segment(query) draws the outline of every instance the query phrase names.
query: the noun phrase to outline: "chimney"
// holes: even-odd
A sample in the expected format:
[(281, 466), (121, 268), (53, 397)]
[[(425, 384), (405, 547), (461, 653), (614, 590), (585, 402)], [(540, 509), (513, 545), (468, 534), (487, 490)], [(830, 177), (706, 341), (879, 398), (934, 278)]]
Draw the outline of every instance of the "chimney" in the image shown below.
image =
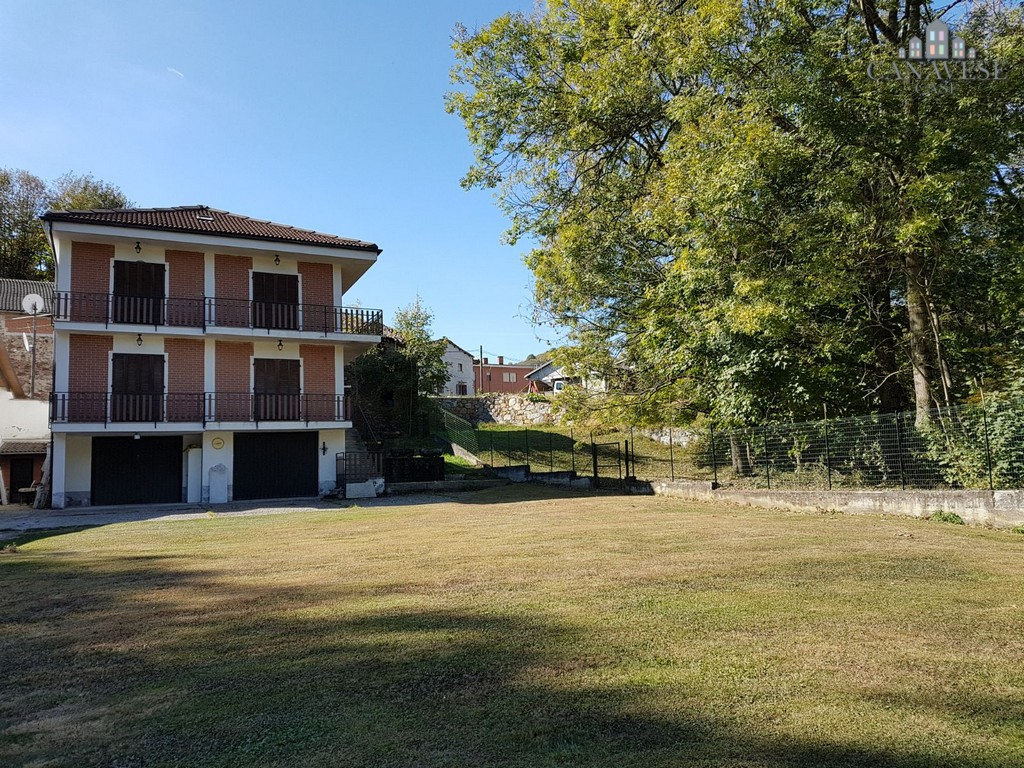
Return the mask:
[(498, 356), (498, 365), (504, 365), (503, 356)]
[(483, 365), (488, 365), (489, 363), (488, 359), (489, 358), (485, 357), (483, 359)]

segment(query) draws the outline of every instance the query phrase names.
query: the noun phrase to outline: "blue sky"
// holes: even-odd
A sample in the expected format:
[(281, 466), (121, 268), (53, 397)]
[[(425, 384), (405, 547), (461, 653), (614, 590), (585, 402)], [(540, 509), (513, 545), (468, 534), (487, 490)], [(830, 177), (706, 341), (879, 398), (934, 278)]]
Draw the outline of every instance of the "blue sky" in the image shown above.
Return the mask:
[(24, 169), (49, 180), (65, 172), (88, 173), (121, 187), (136, 204), (146, 207), (204, 204), (259, 218), (375, 242), (384, 250), (378, 262), (346, 296), (346, 302), (384, 309), (386, 321), (418, 294), (435, 315), (433, 330), (468, 349), (518, 359), (557, 343), (557, 332), (529, 324), (532, 277), (521, 260), (530, 244), (501, 245), (507, 223), (488, 192), (463, 190), (458, 183), (473, 157), (460, 120), (444, 112), (443, 96), (450, 88), (451, 32), (458, 21), (473, 29), (510, 10), (530, 10), (533, 0), (426, 0), (422, 2), (236, 2), (71, 0), (0, 0), (0, 167)]

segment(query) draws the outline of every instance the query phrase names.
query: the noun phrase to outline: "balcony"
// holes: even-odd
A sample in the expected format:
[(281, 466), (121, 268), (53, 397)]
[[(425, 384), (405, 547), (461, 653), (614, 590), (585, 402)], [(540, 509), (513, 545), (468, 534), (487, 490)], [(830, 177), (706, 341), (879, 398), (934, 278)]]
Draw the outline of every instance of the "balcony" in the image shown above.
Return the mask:
[(258, 424), (262, 422), (350, 422), (350, 403), (348, 397), (340, 394), (298, 394), (238, 393), (172, 393), (156, 394), (84, 392), (80, 393), (54, 393), (51, 397), (51, 424), (93, 424), (106, 426), (113, 424), (207, 424), (213, 422), (241, 422)]
[(107, 327), (120, 324), (135, 325), (150, 325), (155, 328), (250, 329), (266, 329), (268, 334), (274, 331), (310, 332), (329, 336), (334, 334), (380, 336), (383, 332), (383, 310), (310, 304), (286, 304), (263, 301), (204, 297), (189, 298), (128, 296), (75, 292), (57, 292), (55, 298), (54, 319), (59, 322), (99, 323)]

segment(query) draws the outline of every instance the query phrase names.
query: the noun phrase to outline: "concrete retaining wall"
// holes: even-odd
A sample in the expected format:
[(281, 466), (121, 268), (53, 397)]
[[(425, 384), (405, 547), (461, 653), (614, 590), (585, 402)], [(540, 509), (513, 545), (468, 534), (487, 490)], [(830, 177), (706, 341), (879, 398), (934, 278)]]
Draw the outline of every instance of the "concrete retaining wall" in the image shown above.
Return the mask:
[(889, 514), (925, 518), (942, 511), (957, 514), (968, 524), (1002, 528), (1009, 528), (1024, 525), (1024, 491), (967, 491), (961, 490), (909, 491), (793, 491), (712, 489), (711, 483), (655, 481), (634, 484), (629, 490), (636, 493), (646, 493), (706, 501), (726, 501), (742, 505), (803, 510), (833, 510), (850, 514)]

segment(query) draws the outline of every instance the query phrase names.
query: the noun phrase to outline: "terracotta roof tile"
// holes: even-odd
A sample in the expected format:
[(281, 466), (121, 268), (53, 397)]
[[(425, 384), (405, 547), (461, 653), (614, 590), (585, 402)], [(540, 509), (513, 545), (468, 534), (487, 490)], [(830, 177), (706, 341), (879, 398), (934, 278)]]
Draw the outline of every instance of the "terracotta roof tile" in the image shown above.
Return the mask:
[(0, 280), (0, 311), (13, 312), (24, 314), (24, 310), (22, 306), (22, 299), (26, 296), (33, 293), (42, 297), (44, 301), (43, 314), (50, 314), (53, 310), (54, 284), (50, 282), (5, 278)]
[(0, 455), (37, 454), (45, 454), (47, 451), (49, 440), (16, 438), (14, 439), (7, 439), (0, 443)]
[(281, 242), (380, 252), (375, 244), (257, 219), (203, 206), (183, 206), (173, 208), (72, 210), (50, 211), (41, 217), (47, 221), (72, 222), (117, 227), (159, 230)]

